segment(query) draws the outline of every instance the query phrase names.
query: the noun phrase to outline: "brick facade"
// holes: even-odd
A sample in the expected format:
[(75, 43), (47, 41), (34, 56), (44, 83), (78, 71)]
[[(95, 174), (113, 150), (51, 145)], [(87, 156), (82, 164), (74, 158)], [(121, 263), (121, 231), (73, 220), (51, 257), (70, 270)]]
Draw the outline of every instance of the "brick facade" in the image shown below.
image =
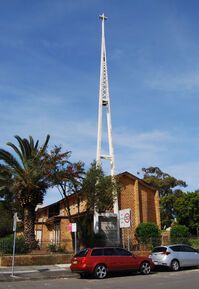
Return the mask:
[(135, 232), (136, 228), (140, 223), (144, 223), (148, 222), (155, 223), (160, 229), (161, 225), (160, 221), (159, 202), (159, 196), (158, 191), (150, 186), (142, 180), (131, 174), (127, 172), (125, 172), (121, 174), (120, 173), (119, 177), (121, 185), (121, 192), (119, 198), (119, 208), (122, 209), (130, 208), (132, 213), (131, 220), (131, 227), (128, 229), (121, 229), (121, 239), (126, 243), (129, 235), (131, 243), (136, 243)]

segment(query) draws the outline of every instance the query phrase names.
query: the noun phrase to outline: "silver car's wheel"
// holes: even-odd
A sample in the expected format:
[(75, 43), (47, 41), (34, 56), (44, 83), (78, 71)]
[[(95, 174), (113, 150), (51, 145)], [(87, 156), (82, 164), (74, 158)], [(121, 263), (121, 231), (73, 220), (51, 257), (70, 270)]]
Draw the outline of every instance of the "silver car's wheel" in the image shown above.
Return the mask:
[(179, 260), (172, 260), (171, 265), (170, 266), (172, 271), (179, 271), (180, 269), (180, 265), (178, 261)]
[(95, 269), (95, 270), (94, 274), (96, 278), (100, 279), (104, 279), (107, 275), (107, 269), (105, 265), (97, 265)]
[(139, 270), (141, 274), (146, 275), (150, 274), (151, 270), (151, 266), (150, 266), (149, 262), (146, 261), (142, 263)]

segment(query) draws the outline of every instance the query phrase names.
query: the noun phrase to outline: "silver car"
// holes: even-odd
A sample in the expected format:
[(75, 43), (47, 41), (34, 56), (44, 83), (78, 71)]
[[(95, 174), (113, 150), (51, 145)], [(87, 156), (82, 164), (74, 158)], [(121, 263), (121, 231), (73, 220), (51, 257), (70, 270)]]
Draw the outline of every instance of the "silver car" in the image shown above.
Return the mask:
[(149, 258), (151, 258), (153, 262), (156, 266), (164, 266), (168, 267), (172, 270), (174, 271), (178, 271), (181, 267), (198, 266), (199, 266), (199, 251), (187, 245), (181, 244), (175, 244), (177, 245), (172, 245), (155, 247), (152, 252)]

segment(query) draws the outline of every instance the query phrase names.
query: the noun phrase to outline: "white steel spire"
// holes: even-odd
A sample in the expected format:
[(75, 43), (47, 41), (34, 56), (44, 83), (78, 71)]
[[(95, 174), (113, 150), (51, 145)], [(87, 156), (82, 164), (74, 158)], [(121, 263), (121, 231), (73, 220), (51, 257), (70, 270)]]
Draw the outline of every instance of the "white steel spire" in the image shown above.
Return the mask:
[[(98, 120), (98, 129), (97, 144), (97, 148), (96, 161), (97, 165), (101, 165), (101, 159), (109, 160), (110, 164), (110, 172), (111, 176), (115, 176), (115, 164), (113, 144), (112, 134), (111, 115), (110, 102), (109, 91), (108, 78), (107, 63), (106, 54), (105, 37), (104, 24), (106, 19), (107, 21), (107, 17), (103, 14), (98, 17), (102, 20), (102, 30), (101, 51), (101, 55), (100, 76), (99, 97)], [(104, 109), (106, 113), (107, 125), (108, 135), (109, 153), (105, 155), (102, 155), (101, 149), (102, 145), (102, 119), (103, 109)], [(114, 213), (118, 214), (118, 201), (116, 197), (114, 204)]]

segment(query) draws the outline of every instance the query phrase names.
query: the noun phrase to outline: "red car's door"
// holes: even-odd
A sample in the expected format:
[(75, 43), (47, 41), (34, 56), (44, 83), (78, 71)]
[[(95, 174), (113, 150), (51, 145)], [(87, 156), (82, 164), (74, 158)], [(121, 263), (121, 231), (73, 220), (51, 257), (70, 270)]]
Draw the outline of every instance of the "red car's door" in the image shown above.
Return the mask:
[[(120, 264), (119, 263), (119, 257), (116, 252), (115, 249), (116, 248), (104, 248), (104, 256), (106, 259), (107, 266), (109, 271), (116, 271), (120, 269), (117, 269), (122, 265)], [(118, 266), (119, 264), (120, 266)]]
[(136, 258), (131, 254), (132, 253), (124, 249), (120, 248), (116, 248), (117, 253), (118, 257), (118, 265), (121, 266), (122, 266), (123, 270), (128, 270), (137, 269), (138, 266)]
[(104, 249), (102, 248), (95, 248), (91, 250), (91, 254), (90, 255), (87, 259), (87, 264), (89, 268), (93, 271), (96, 265), (101, 264), (101, 263), (106, 265), (107, 263), (107, 258), (108, 257), (104, 256)]

